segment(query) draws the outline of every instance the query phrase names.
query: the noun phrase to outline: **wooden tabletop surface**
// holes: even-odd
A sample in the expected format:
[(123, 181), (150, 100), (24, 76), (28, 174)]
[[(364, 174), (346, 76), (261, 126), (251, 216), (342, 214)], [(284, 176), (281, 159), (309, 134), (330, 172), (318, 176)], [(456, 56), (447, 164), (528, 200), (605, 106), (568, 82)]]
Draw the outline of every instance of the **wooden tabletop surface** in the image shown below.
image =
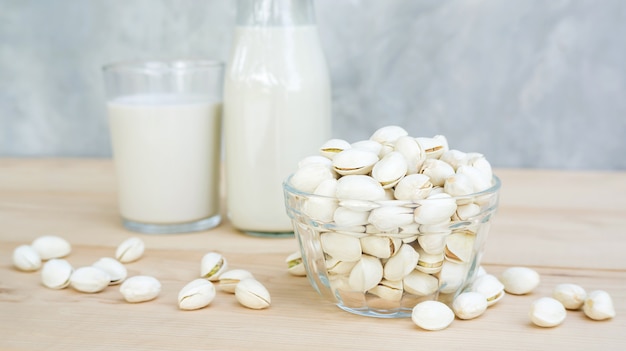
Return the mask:
[[(113, 169), (110, 159), (6, 159), (0, 159), (0, 344), (1, 350), (350, 350), (626, 350), (626, 172), (587, 172), (499, 169), (495, 172), (502, 180), (501, 204), (490, 233), (482, 266), (496, 276), (509, 266), (528, 266), (541, 273), (541, 285), (528, 296), (507, 295), (477, 320), (456, 320), (445, 330), (433, 332), (421, 330), (408, 319), (380, 319), (350, 314), (323, 300), (311, 287), (306, 278), (287, 274), (285, 257), (297, 249), (296, 238), (269, 239), (247, 236), (232, 228), (226, 219), (218, 228), (198, 233), (166, 235), (137, 234), (123, 229), (118, 216)], [(116, 285), (99, 293), (83, 294), (72, 289), (52, 290), (40, 284), (40, 272), (24, 273), (12, 267), (12, 253), (15, 248), (45, 234), (61, 235), (72, 244), (73, 252), (66, 258), (75, 267), (91, 264), (100, 257), (113, 256), (116, 246), (130, 236), (139, 236), (146, 244), (146, 254), (138, 261), (126, 265), (130, 275), (144, 274), (156, 277), (162, 282), (162, 293), (153, 301), (136, 304), (125, 303)], [(250, 270), (268, 289), (272, 297), (272, 306), (264, 310), (250, 310), (239, 305), (233, 295), (219, 291), (210, 306), (201, 310), (182, 311), (177, 308), (177, 294), (181, 287), (198, 276), (201, 256), (210, 251), (219, 251), (227, 258), (230, 267)], [(539, 297), (550, 296), (555, 284), (576, 283), (588, 290), (606, 290), (612, 296), (618, 316), (608, 321), (591, 321), (580, 311), (569, 311), (563, 324), (554, 328), (539, 328), (529, 322), (528, 313), (531, 302)]]

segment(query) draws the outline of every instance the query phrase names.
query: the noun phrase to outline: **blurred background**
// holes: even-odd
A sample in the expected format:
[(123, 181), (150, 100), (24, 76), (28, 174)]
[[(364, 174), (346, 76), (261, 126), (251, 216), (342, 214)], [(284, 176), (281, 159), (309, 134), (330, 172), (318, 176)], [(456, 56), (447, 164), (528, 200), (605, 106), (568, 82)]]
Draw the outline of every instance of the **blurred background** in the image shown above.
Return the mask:
[[(364, 139), (379, 127), (393, 123), (404, 127), (413, 136), (447, 135), (451, 148), (484, 153), (495, 167), (609, 170), (626, 170), (626, 0), (315, 0), (318, 25), (333, 84), (333, 136), (352, 141)], [(198, 57), (228, 60), (235, 17), (235, 0), (0, 0), (0, 157), (111, 157), (108, 129), (104, 106), (101, 66), (109, 62), (132, 59)]]

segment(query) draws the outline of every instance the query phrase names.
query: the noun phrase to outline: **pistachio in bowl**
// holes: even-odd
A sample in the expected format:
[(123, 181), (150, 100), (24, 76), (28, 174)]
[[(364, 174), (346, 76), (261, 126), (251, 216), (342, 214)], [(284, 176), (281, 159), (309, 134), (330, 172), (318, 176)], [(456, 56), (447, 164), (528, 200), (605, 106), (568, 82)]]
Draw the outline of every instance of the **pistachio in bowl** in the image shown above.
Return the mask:
[(384, 318), (409, 317), (414, 306), (421, 301), (436, 300), (451, 305), (455, 297), (466, 289), (476, 276), (491, 222), (497, 209), (500, 180), (492, 174), (491, 165), (482, 154), (450, 149), (446, 138), (440, 135), (432, 137), (412, 137), (401, 126), (389, 126), (378, 129), (369, 139), (351, 143), (340, 139), (331, 139), (320, 147), (319, 154), (306, 157), (283, 183), (286, 211), (291, 219), (308, 279), (318, 293), (342, 309), (357, 314)]

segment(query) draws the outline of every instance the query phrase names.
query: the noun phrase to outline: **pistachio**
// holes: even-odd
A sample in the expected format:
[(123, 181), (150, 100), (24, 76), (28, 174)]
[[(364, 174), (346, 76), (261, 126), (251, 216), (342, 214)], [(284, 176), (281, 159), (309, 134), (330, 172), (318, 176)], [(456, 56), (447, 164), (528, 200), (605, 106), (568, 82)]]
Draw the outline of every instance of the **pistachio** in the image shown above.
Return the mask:
[(577, 310), (582, 307), (587, 296), (585, 289), (580, 286), (576, 284), (564, 283), (556, 286), (553, 291), (553, 297), (562, 303), (566, 309), (573, 310)]
[(429, 254), (436, 255), (440, 255), (444, 252), (446, 244), (446, 239), (451, 231), (440, 233), (431, 233), (419, 235), (417, 239), (420, 246), (423, 251)]
[(293, 175), (290, 180), (291, 185), (296, 189), (305, 192), (312, 193), (321, 182), (328, 179), (334, 179), (335, 177), (332, 170), (323, 164), (317, 163), (312, 163), (299, 168), (296, 171)]
[(365, 292), (376, 286), (383, 279), (383, 267), (381, 261), (375, 257), (364, 254), (352, 269), (349, 276), (349, 284), (352, 289), (356, 291)]
[(419, 255), (412, 246), (404, 244), (401, 245), (396, 254), (390, 257), (384, 264), (383, 271), (383, 275), (385, 279), (395, 281), (403, 279), (415, 269), (419, 260)]
[(202, 278), (198, 278), (188, 283), (179, 291), (178, 298), (178, 305), (181, 310), (196, 310), (207, 306), (212, 302), (216, 295), (216, 289), (212, 282)]
[(42, 261), (38, 253), (34, 250), (32, 246), (28, 245), (21, 245), (14, 249), (12, 257), (13, 261), (13, 265), (18, 269), (24, 271), (35, 271), (42, 267)]
[(366, 225), (368, 222), (369, 212), (354, 210), (348, 207), (341, 206), (336, 209), (333, 214), (333, 219), (336, 226), (340, 228), (344, 228), (363, 225)]
[(379, 284), (367, 291), (368, 292), (381, 298), (388, 301), (392, 301), (397, 302), (401, 300), (403, 295), (403, 285), (401, 280), (397, 281), (392, 281), (383, 279)]
[(334, 198), (337, 180), (333, 178), (334, 179), (327, 179), (321, 182), (315, 189), (313, 193), (321, 196), (314, 196), (307, 198), (306, 202), (303, 209), (305, 211), (306, 215), (320, 222), (331, 222), (333, 219), (334, 213), (338, 206), (337, 202)]
[(468, 268), (470, 268), (465, 264), (461, 264), (445, 260), (439, 273), (439, 288), (440, 292), (445, 294), (458, 292), (458, 290), (462, 288), (466, 280)]
[(413, 210), (407, 207), (395, 206), (382, 206), (371, 211), (367, 220), (378, 229), (381, 231), (390, 231), (396, 229), (401, 226), (409, 225), (413, 223)]
[(371, 140), (363, 140), (352, 143), (351, 146), (353, 148), (360, 149), (368, 151), (373, 153), (377, 155), (381, 155), (382, 146), (381, 144), (375, 141)]
[(216, 252), (209, 252), (204, 255), (201, 260), (200, 277), (207, 279), (211, 281), (217, 281), (221, 273), (225, 272), (227, 270), (228, 266), (226, 258), (222, 255)]
[(566, 310), (562, 304), (556, 299), (549, 297), (543, 297), (536, 300), (531, 304), (531, 308), (529, 314), (531, 321), (536, 325), (542, 327), (554, 327), (559, 325), (566, 319)]
[(400, 180), (396, 186), (394, 192), (395, 198), (399, 200), (409, 200), (414, 201), (424, 199), (429, 196), (433, 187), (429, 177), (423, 174), (409, 174)]
[(364, 175), (368, 174), (379, 160), (378, 154), (362, 149), (347, 149), (335, 155), (332, 161), (333, 168), (339, 175)]
[(467, 165), (463, 165), (457, 169), (456, 174), (464, 174), (469, 178), (473, 188), (473, 192), (478, 192), (483, 191), (491, 187), (492, 183), (492, 178), (487, 178), (483, 171), (481, 171), (476, 168), (472, 166)]
[(452, 308), (456, 316), (460, 319), (466, 320), (471, 319), (477, 318), (485, 312), (487, 308), (487, 304), (486, 300), (482, 294), (475, 292), (465, 292), (460, 294), (454, 299), (453, 303)]
[(70, 278), (73, 272), (73, 268), (69, 262), (64, 259), (58, 259), (54, 258), (56, 259), (51, 259), (44, 264), (41, 273), (41, 280), (43, 285), (49, 288), (54, 289), (62, 289), (67, 287), (70, 283)]
[(355, 265), (356, 265), (357, 261), (342, 261), (332, 257), (328, 257), (325, 261), (325, 265), (327, 270), (330, 275), (348, 275)]
[(452, 196), (463, 196), (471, 194), (474, 192), (474, 186), (470, 178), (466, 174), (455, 173), (455, 174), (447, 178), (444, 184), (443, 188), (446, 193)]
[(442, 154), (439, 159), (447, 163), (452, 166), (455, 171), (461, 165), (468, 164), (469, 157), (467, 153), (457, 150), (453, 149), (449, 149)]
[(441, 270), (444, 260), (444, 252), (435, 254), (425, 252), (422, 248), (417, 248), (416, 250), (419, 254), (419, 259), (417, 264), (416, 269), (422, 272), (429, 274), (433, 274), (438, 272)]
[(502, 299), (505, 294), (504, 290), (504, 286), (494, 275), (488, 274), (478, 276), (470, 286), (470, 291), (481, 293), (485, 296), (488, 306), (490, 306)]
[(475, 203), (465, 203), (467, 204), (458, 205), (455, 213), (452, 217), (452, 219), (462, 221), (470, 220), (473, 217), (479, 214), (481, 209), (479, 205)]
[(116, 249), (115, 257), (119, 262), (126, 263), (132, 262), (137, 260), (143, 255), (145, 248), (145, 244), (140, 238), (136, 237), (130, 237), (122, 242)]
[(246, 307), (253, 309), (263, 309), (269, 307), (271, 303), (271, 298), (267, 289), (258, 281), (251, 278), (241, 280), (236, 286), (235, 291), (235, 296), (239, 303)]
[(378, 129), (371, 135), (369, 139), (380, 143), (384, 145), (393, 145), (400, 137), (408, 135), (408, 132), (403, 128), (399, 126), (393, 125), (382, 127)]
[(302, 168), (306, 166), (314, 164), (326, 166), (327, 168), (332, 169), (332, 161), (328, 158), (323, 156), (317, 155), (311, 155), (313, 156), (308, 156), (304, 158), (298, 162), (298, 168)]
[(378, 258), (388, 258), (395, 254), (399, 249), (402, 242), (399, 238), (394, 238), (386, 236), (367, 236), (360, 239), (361, 249), (362, 247), (362, 252)]
[(439, 283), (437, 278), (429, 274), (428, 274), (415, 270), (403, 278), (403, 282), (404, 290), (411, 294), (418, 296), (427, 296), (435, 293), (438, 289)]
[[(241, 269), (235, 269), (226, 271), (219, 276), (219, 286), (220, 290), (231, 293), (235, 292), (236, 285), (243, 279), (254, 278), (253, 274), (247, 270)], [(293, 254), (288, 257), (288, 260), (295, 254), (299, 254), (299, 252)], [(302, 266), (301, 257), (300, 259), (300, 266)], [(294, 261), (292, 260), (288, 261), (289, 262)]]
[(448, 306), (443, 303), (438, 301), (431, 300), (429, 301), (424, 301), (419, 303), (413, 308), (411, 317), (414, 323), (419, 327), (423, 329), (433, 331), (445, 329), (453, 322), (455, 316), (453, 311)]
[(37, 252), (42, 260), (46, 260), (54, 258), (61, 258), (66, 256), (70, 254), (71, 250), (71, 245), (64, 239), (58, 236), (52, 235), (46, 235), (36, 238), (31, 244), (32, 248)]
[(357, 261), (360, 259), (362, 251), (360, 241), (358, 238), (351, 236), (334, 232), (328, 232), (320, 234), (320, 239), (323, 251), (335, 259), (343, 261)]
[(425, 199), (420, 201), (420, 206), (417, 207), (414, 212), (414, 221), (420, 224), (433, 224), (440, 223), (449, 218), (455, 213), (457, 206), (456, 201), (448, 194), (442, 193), (440, 194), (430, 195)]
[(114, 285), (122, 283), (126, 279), (127, 275), (127, 270), (124, 265), (120, 262), (112, 258), (108, 257), (104, 257), (96, 261), (92, 266), (99, 268), (108, 273), (110, 277), (110, 285)]
[(589, 293), (585, 300), (582, 308), (585, 315), (591, 319), (596, 320), (604, 320), (609, 319), (615, 317), (616, 314), (611, 297), (606, 291), (601, 290), (597, 290)]
[(504, 286), (505, 292), (516, 295), (523, 295), (531, 292), (540, 284), (540, 275), (535, 270), (525, 267), (510, 267), (501, 273), (500, 280)]
[(438, 159), (429, 158), (424, 161), (419, 172), (429, 177), (431, 182), (435, 186), (443, 186), (447, 178), (455, 174), (455, 170), (447, 163)]
[(321, 146), (319, 151), (321, 155), (327, 158), (333, 160), (334, 156), (341, 152), (341, 151), (346, 150), (351, 148), (351, 144), (343, 139), (330, 139)]
[(485, 156), (479, 153), (469, 153), (465, 156), (467, 156), (467, 165), (471, 166), (477, 169), (483, 173), (486, 179), (492, 180), (493, 175), (492, 168), (490, 163), (486, 160)]
[(458, 232), (454, 232), (448, 236), (447, 235), (446, 241), (445, 254), (448, 259), (454, 262), (468, 262), (472, 259), (474, 250), (474, 245), (476, 236), (472, 234), (465, 231), (460, 231)]
[[(288, 271), (291, 275), (300, 276), (306, 276), (306, 272), (300, 251), (296, 251), (288, 256), (285, 261), (288, 267)], [(220, 277), (220, 284), (222, 281), (222, 277)], [(225, 272), (225, 274), (229, 272)]]
[(111, 279), (108, 273), (98, 268), (91, 266), (84, 266), (73, 271), (70, 277), (70, 286), (78, 291), (88, 293), (95, 293), (104, 290), (109, 284)]
[(425, 153), (427, 158), (439, 158), (445, 151), (449, 150), (448, 142), (445, 136), (441, 135), (437, 135), (431, 138), (424, 137), (420, 137), (416, 138), (417, 142), (418, 142)]
[(407, 168), (408, 166), (405, 158), (401, 153), (394, 151), (387, 154), (374, 165), (371, 172), (371, 176), (380, 183), (383, 188), (391, 188), (397, 184), (407, 173)]
[(345, 200), (349, 199), (354, 200), (358, 200), (375, 201), (385, 199), (385, 190), (374, 178), (364, 175), (347, 175), (349, 176), (344, 176), (338, 179), (336, 191), (336, 197), (341, 200)]
[(155, 278), (151, 276), (140, 275), (134, 276), (127, 279), (120, 285), (120, 292), (126, 301), (131, 303), (135, 303), (149, 301), (155, 299), (159, 294), (161, 290), (161, 283)]
[(402, 136), (396, 140), (394, 149), (398, 152), (403, 155), (407, 163), (407, 174), (414, 174), (418, 173), (422, 165), (426, 158), (426, 154), (418, 143), (416, 139), (412, 137), (407, 135), (408, 136)]

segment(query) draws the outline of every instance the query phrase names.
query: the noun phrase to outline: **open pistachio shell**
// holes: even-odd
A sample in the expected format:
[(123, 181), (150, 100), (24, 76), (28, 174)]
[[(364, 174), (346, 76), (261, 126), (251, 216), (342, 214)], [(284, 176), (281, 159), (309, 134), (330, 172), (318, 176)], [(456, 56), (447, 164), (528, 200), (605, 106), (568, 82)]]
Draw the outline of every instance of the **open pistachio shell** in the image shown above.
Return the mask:
[(427, 198), (431, 193), (433, 186), (428, 176), (423, 174), (409, 174), (400, 180), (396, 186), (395, 185), (394, 194), (395, 198), (399, 200), (411, 200), (413, 201)]
[(64, 259), (51, 259), (45, 263), (41, 271), (41, 280), (43, 285), (49, 288), (54, 289), (62, 289), (70, 285), (70, 278), (73, 272), (73, 268), (69, 262)]
[(421, 224), (437, 224), (451, 218), (455, 211), (456, 211), (457, 205), (454, 199), (448, 194), (443, 193), (441, 194), (430, 195), (427, 199), (420, 201), (420, 206), (417, 207), (414, 212), (414, 221)]
[(394, 206), (383, 206), (371, 211), (368, 217), (368, 222), (383, 232), (395, 230), (401, 226), (412, 225), (414, 216), (412, 209), (406, 207)]
[(358, 174), (363, 175), (368, 174), (379, 160), (378, 154), (362, 149), (347, 149), (334, 156), (333, 160), (333, 168), (338, 174), (345, 175), (354, 175)]
[(344, 140), (340, 139), (330, 139), (321, 146), (319, 151), (321, 155), (327, 158), (333, 160), (334, 156), (343, 151), (351, 148), (350, 143)]
[(447, 163), (452, 166), (455, 171), (461, 165), (468, 164), (469, 157), (467, 153), (457, 150), (453, 149), (449, 149), (442, 154), (439, 159)]
[(227, 261), (225, 257), (221, 254), (216, 252), (210, 252), (205, 254), (202, 258), (201, 263), (200, 276), (211, 281), (218, 281), (220, 274), (226, 271), (228, 267)]
[(367, 236), (360, 239), (361, 243), (362, 252), (379, 258), (388, 258), (395, 254), (400, 247), (402, 243), (400, 239), (387, 236)]
[(372, 140), (360, 140), (362, 141), (358, 141), (351, 144), (352, 148), (365, 150), (373, 153), (380, 156), (380, 155), (382, 148), (382, 144)]
[(505, 294), (504, 289), (504, 285), (494, 276), (490, 274), (486, 274), (476, 278), (470, 287), (470, 291), (478, 292), (484, 295), (486, 299), (488, 306), (490, 306), (502, 299)]
[(435, 186), (443, 186), (446, 179), (454, 174), (455, 170), (447, 163), (438, 159), (429, 158), (424, 161), (420, 170), (420, 173), (426, 175), (430, 178), (430, 182)]
[(408, 136), (408, 132), (403, 128), (399, 126), (393, 125), (382, 127), (377, 130), (371, 135), (369, 139), (376, 141), (384, 145), (393, 145), (400, 137), (404, 136)]
[(476, 237), (473, 233), (465, 231), (461, 231), (457, 232), (454, 232), (446, 237), (446, 241), (445, 254), (447, 259), (454, 262), (468, 262), (472, 259), (473, 255), (474, 245)]
[(240, 281), (235, 288), (235, 295), (238, 302), (247, 308), (256, 309), (261, 309), (268, 308), (271, 303), (271, 298), (269, 292), (261, 283), (254, 279), (249, 278)]
[(418, 142), (425, 153), (427, 158), (439, 158), (445, 151), (449, 150), (448, 142), (446, 137), (442, 135), (437, 135), (431, 138), (424, 137), (420, 137), (416, 138), (417, 142)]
[[(220, 275), (218, 281), (220, 290), (231, 293), (235, 292), (236, 285), (242, 280), (250, 278), (254, 278), (253, 274), (247, 270), (241, 269), (231, 269), (233, 270), (228, 270), (221, 274)], [(294, 261), (300, 263), (296, 263), (297, 266), (302, 266), (301, 256), (299, 254), (299, 252), (296, 252), (286, 258), (288, 265), (292, 265)], [(289, 268), (291, 274), (293, 274), (291, 270), (293, 266)], [(299, 260), (295, 257), (300, 257)], [(303, 266), (302, 269), (304, 270)]]

